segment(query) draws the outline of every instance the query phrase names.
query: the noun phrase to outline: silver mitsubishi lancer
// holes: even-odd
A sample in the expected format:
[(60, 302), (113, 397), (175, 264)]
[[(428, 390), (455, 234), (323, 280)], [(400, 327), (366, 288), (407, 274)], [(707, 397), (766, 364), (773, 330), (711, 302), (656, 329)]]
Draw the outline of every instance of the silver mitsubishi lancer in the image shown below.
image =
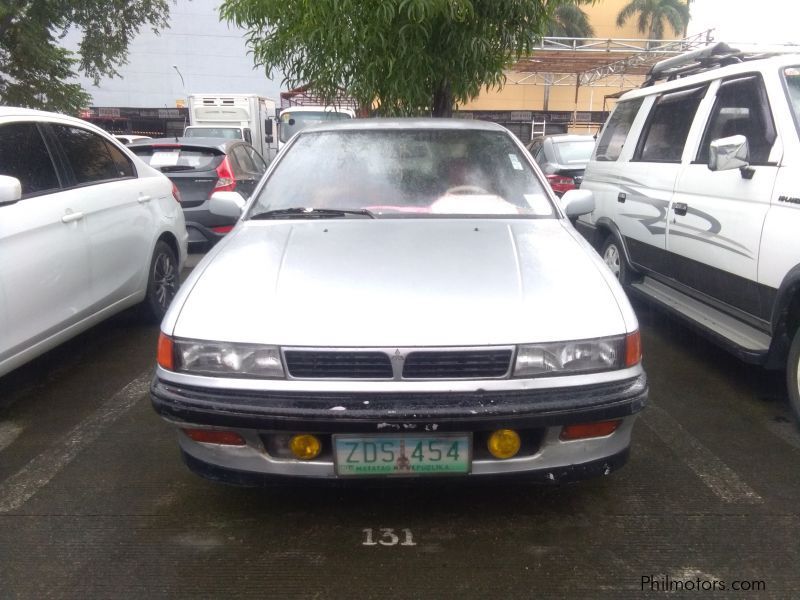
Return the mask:
[(573, 189), (558, 200), (523, 146), (505, 129), (495, 124), (461, 120), (363, 119), (317, 126), (297, 134), (279, 155), (247, 202), (234, 192), (216, 192), (209, 203), (215, 214), (240, 217), (236, 227), (201, 261), (179, 291), (162, 323), (151, 395), (155, 410), (176, 428), (183, 457), (190, 470), (214, 480), (252, 486), (277, 475), (317, 478), (477, 477), (509, 474), (556, 482), (609, 474), (627, 461), (633, 422), (647, 400), (637, 319), (616, 279), (569, 221), (595, 208), (591, 191)]

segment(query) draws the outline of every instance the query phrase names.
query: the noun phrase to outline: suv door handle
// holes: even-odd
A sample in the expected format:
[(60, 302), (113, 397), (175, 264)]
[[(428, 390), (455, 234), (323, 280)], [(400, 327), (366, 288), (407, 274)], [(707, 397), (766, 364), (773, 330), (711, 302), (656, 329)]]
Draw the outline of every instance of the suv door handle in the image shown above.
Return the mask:
[(676, 215), (683, 216), (687, 214), (688, 209), (688, 205), (685, 203), (678, 202), (673, 204), (673, 210)]
[(140, 194), (138, 198), (138, 202), (142, 204), (149, 202), (149, 201), (153, 198), (149, 195)]
[(64, 223), (68, 223), (82, 219), (84, 216), (84, 212), (73, 212), (67, 208), (68, 212), (61, 217), (61, 221)]
[(618, 194), (617, 201), (620, 203), (625, 203), (626, 199), (626, 193), (621, 192)]

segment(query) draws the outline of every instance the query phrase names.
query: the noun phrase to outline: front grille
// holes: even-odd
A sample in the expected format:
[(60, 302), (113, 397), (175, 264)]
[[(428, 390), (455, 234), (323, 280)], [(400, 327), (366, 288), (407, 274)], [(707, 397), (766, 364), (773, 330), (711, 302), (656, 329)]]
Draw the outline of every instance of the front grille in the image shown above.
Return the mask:
[(508, 372), (512, 351), (507, 349), (502, 350), (454, 351), (417, 351), (409, 353), (406, 357), (403, 370), (403, 378), (410, 379), (444, 379), (487, 378), (502, 377)]
[(368, 379), (391, 379), (393, 375), (391, 362), (387, 354), (380, 352), (358, 351), (295, 351), (284, 352), (287, 368), (291, 376), (297, 378)]

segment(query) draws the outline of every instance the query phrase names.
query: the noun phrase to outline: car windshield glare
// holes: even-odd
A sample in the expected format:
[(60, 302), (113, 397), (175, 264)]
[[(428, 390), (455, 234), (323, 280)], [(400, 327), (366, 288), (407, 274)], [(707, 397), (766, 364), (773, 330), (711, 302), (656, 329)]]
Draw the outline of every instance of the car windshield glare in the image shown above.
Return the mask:
[(284, 209), (367, 210), (376, 217), (494, 216), (555, 217), (557, 213), (541, 183), (519, 148), (508, 134), (500, 131), (444, 129), (396, 130), (372, 129), (311, 132), (302, 133), (282, 157), (251, 208), (249, 217)]

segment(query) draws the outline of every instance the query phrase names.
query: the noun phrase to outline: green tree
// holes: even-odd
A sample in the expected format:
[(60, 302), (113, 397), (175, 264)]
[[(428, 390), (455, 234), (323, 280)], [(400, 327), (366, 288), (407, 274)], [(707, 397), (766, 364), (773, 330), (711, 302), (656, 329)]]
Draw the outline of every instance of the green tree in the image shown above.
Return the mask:
[(632, 0), (623, 7), (617, 16), (617, 25), (621, 27), (632, 17), (638, 14), (637, 27), (639, 32), (646, 34), (649, 39), (663, 39), (665, 21), (676, 35), (684, 34), (688, 25), (690, 15), (688, 4), (680, 0)]
[(595, 32), (590, 22), (587, 13), (580, 7), (583, 5), (594, 4), (596, 0), (574, 0), (558, 6), (555, 10), (552, 20), (550, 22), (547, 35), (554, 37), (581, 38), (589, 38), (594, 37)]
[(229, 22), (248, 30), (248, 42), (256, 64), (271, 72), (277, 69), (283, 72), (285, 84), (292, 88), (309, 82), (320, 96), (333, 100), (342, 90), (364, 107), (376, 107), (379, 114), (388, 115), (432, 114), (449, 117), (456, 102), (465, 102), (477, 96), (484, 86), (500, 86), (506, 81), (502, 71), (520, 57), (530, 53), (535, 43), (543, 36), (555, 8), (564, 0), (224, 0), (220, 15)]
[[(168, 26), (169, 5), (167, 0), (0, 0), (0, 104), (22, 106), (75, 113), (88, 104), (90, 97), (78, 84), (70, 81), (78, 71), (93, 79), (97, 83), (102, 76), (118, 76), (117, 68), (125, 63), (129, 44), (143, 26), (148, 25), (155, 31)], [(60, 46), (59, 42), (73, 27), (83, 34), (76, 54)]]

